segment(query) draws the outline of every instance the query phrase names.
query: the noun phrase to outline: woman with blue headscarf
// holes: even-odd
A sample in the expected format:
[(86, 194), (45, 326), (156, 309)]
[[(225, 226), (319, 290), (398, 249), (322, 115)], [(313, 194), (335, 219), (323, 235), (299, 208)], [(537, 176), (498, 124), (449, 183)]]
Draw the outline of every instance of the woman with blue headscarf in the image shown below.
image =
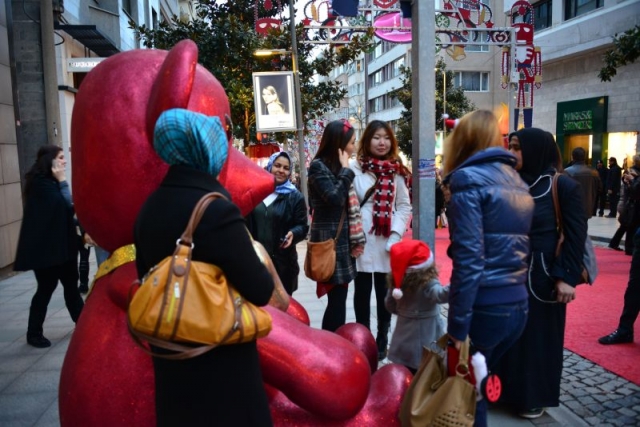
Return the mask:
[[(158, 154), (170, 167), (160, 186), (144, 203), (137, 218), (134, 233), (137, 273), (141, 278), (155, 265), (174, 252), (176, 241), (185, 229), (196, 203), (207, 193), (218, 192), (230, 199), (217, 199), (208, 206), (194, 233), (192, 259), (217, 265), (245, 299), (258, 306), (267, 305), (275, 287), (272, 277), (255, 252), (241, 213), (217, 178), (227, 158), (228, 142), (225, 130), (219, 119), (180, 109), (164, 111), (157, 121), (154, 133), (154, 148)], [(155, 379), (156, 418), (157, 426), (240, 426), (272, 426), (266, 393), (263, 385), (256, 343), (252, 342), (220, 346), (200, 356), (183, 360), (170, 360), (153, 357)]]
[(262, 244), (270, 255), (279, 276), (286, 291), (290, 296), (298, 287), (298, 275), (300, 270), (296, 248), (296, 244), (304, 239), (308, 231), (308, 221), (306, 205), (303, 196), (290, 181), (292, 163), (289, 154), (285, 152), (277, 152), (270, 156), (266, 169), (274, 175), (276, 187), (274, 192), (265, 198), (247, 217), (247, 225), (254, 238)]

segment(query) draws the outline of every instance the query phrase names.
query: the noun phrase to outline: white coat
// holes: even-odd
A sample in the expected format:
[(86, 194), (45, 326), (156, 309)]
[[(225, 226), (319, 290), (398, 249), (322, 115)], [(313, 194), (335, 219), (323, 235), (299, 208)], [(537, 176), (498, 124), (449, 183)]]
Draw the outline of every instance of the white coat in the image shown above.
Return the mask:
[[(390, 258), (386, 248), (388, 238), (381, 235), (377, 236), (370, 232), (373, 222), (374, 193), (361, 208), (363, 228), (367, 239), (364, 248), (364, 253), (356, 259), (356, 267), (358, 272), (375, 273), (373, 272), (386, 273), (390, 272)], [(394, 207), (391, 220), (391, 231), (403, 236), (406, 230), (412, 215), (412, 208), (409, 195), (409, 191), (402, 175), (396, 174), (395, 181)], [(356, 174), (353, 182), (359, 202), (362, 202), (368, 189), (373, 186), (377, 178), (372, 172), (363, 172), (360, 163), (355, 159), (351, 159), (349, 167)]]

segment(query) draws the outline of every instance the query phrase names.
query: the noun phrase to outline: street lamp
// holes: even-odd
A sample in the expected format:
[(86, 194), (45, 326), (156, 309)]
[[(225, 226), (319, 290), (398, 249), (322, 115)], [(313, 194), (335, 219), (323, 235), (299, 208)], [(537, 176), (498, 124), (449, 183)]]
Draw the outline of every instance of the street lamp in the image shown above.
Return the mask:
[(446, 128), (447, 108), (446, 87), (446, 70), (441, 68), (436, 68), (435, 71), (439, 71), (442, 72), (443, 78), (443, 116), (442, 114), (443, 120), (443, 137), (446, 136)]

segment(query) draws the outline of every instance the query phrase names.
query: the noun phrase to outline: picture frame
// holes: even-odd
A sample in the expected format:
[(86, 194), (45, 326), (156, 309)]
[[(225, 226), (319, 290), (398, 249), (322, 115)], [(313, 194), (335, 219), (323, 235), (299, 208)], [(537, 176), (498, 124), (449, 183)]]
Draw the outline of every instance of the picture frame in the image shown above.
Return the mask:
[(255, 111), (257, 132), (271, 132), (296, 131), (293, 73), (292, 71), (283, 71), (281, 72), (263, 72), (253, 73)]

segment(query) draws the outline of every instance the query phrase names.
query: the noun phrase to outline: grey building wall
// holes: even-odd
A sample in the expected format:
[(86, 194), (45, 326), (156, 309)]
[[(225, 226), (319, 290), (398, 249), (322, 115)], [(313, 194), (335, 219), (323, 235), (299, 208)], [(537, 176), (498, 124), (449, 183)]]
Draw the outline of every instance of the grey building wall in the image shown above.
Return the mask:
[(16, 126), (13, 101), (13, 88), (10, 65), (9, 41), (10, 35), (10, 27), (8, 18), (11, 14), (11, 3), (0, 0), (0, 270), (13, 262), (22, 218), (22, 203), (17, 141), (16, 136)]

